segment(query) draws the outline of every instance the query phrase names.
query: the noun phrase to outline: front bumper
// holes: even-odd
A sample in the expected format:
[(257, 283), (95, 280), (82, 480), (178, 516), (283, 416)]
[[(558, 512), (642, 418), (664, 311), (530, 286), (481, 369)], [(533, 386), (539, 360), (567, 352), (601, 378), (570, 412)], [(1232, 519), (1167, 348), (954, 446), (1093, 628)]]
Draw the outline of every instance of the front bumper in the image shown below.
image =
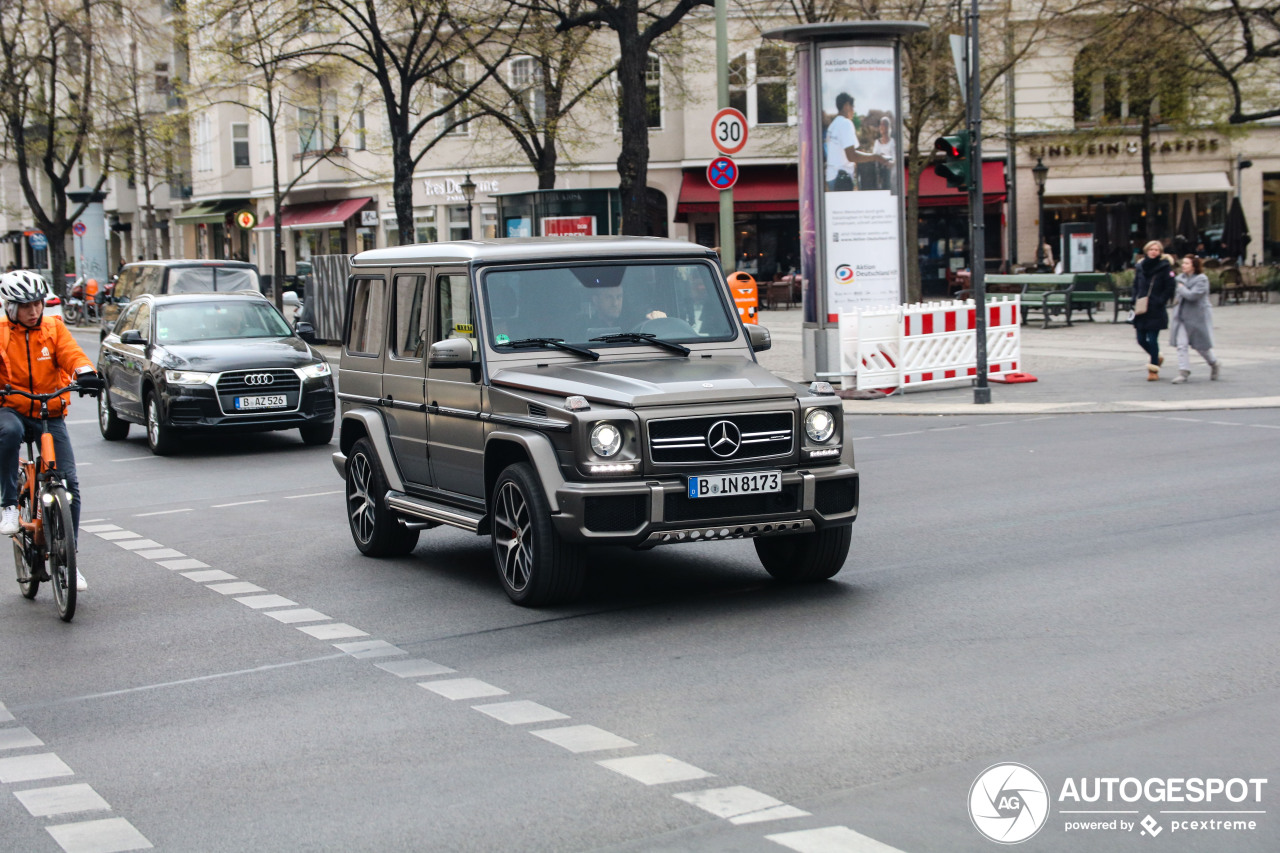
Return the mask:
[(168, 426), (183, 430), (229, 432), (255, 432), (290, 429), (334, 421), (336, 409), (336, 398), (332, 381), (327, 376), (323, 379), (307, 380), (300, 390), (300, 399), (291, 400), (293, 408), (283, 411), (268, 411), (242, 414), (228, 413), (224, 410), (214, 389), (208, 386), (166, 386), (162, 398), (164, 405), (163, 416)]
[(745, 495), (689, 500), (684, 477), (672, 476), (621, 482), (567, 482), (555, 492), (560, 509), (551, 519), (561, 537), (570, 541), (650, 547), (660, 544), (805, 532), (852, 523), (857, 516), (859, 476), (855, 468), (845, 464), (783, 471), (781, 492), (759, 495)]

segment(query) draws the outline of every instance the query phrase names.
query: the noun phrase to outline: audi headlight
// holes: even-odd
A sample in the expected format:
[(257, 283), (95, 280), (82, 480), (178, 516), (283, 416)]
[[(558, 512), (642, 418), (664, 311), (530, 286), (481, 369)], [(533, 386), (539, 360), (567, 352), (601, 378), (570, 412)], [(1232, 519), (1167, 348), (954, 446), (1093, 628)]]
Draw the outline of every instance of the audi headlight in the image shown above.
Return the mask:
[(166, 370), (165, 375), (166, 381), (171, 384), (178, 385), (190, 386), (206, 384), (210, 378), (212, 374), (206, 372), (202, 372), (175, 370)]
[(326, 360), (297, 369), (298, 374), (304, 379), (311, 378), (318, 378), (331, 375), (331, 368)]
[(805, 416), (805, 429), (807, 437), (814, 443), (823, 443), (831, 438), (835, 430), (835, 419), (829, 409), (821, 408), (814, 408), (808, 410)]
[(604, 458), (610, 458), (618, 453), (622, 445), (622, 435), (618, 427), (611, 423), (603, 422), (595, 425), (590, 434), (590, 444), (593, 451), (597, 456)]

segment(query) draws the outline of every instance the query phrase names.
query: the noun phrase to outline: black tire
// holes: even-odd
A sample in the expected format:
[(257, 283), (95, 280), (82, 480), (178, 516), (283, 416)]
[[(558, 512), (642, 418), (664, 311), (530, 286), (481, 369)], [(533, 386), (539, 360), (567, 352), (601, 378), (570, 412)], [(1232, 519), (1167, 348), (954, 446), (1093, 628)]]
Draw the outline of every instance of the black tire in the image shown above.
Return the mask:
[[(24, 598), (32, 599), (36, 597), (45, 570), (44, 561), (32, 544), (30, 533), (25, 528), (21, 528), (13, 538), (15, 567), (20, 589)], [(19, 519), (24, 522), (31, 522), (29, 493), (24, 471), (20, 468), (18, 482), (18, 499)], [(24, 577), (28, 579), (24, 582), (20, 579)]]
[(129, 432), (130, 424), (117, 416), (108, 401), (108, 390), (105, 386), (98, 394), (98, 422), (101, 436), (108, 441), (115, 441), (125, 439)]
[(385, 504), (385, 496), (389, 488), (370, 441), (362, 438), (356, 442), (347, 458), (345, 495), (347, 512), (351, 533), (357, 547), (364, 555), (372, 557), (401, 556), (412, 552), (418, 541), (420, 530), (407, 528)]
[(65, 622), (70, 622), (75, 614), (77, 599), (77, 567), (75, 533), (70, 497), (64, 488), (56, 486), (52, 489), (53, 503), (44, 514), (44, 531), (47, 543), (50, 583), (60, 617)]
[(527, 463), (517, 463), (505, 468), (496, 481), (491, 500), (491, 539), (496, 569), (504, 589), (511, 600), (520, 606), (537, 607), (570, 601), (580, 595), (584, 579), (584, 551), (581, 546), (561, 539), (552, 525), (549, 505), (534, 469)]
[(63, 318), (64, 324), (79, 326), (82, 322), (84, 317), (80, 307), (74, 304), (69, 301), (65, 301), (63, 305)]
[(326, 423), (314, 424), (298, 428), (303, 442), (309, 446), (327, 445), (331, 442), (334, 431), (334, 422), (330, 421)]
[(154, 391), (147, 393), (144, 399), (144, 408), (146, 419), (147, 440), (149, 448), (154, 455), (161, 456), (169, 455), (174, 452), (176, 445), (173, 429), (165, 424), (161, 415), (160, 404)]
[(842, 525), (808, 533), (762, 537), (754, 540), (757, 555), (767, 572), (777, 580), (792, 583), (816, 582), (829, 579), (840, 571), (847, 557), (851, 542), (852, 525)]

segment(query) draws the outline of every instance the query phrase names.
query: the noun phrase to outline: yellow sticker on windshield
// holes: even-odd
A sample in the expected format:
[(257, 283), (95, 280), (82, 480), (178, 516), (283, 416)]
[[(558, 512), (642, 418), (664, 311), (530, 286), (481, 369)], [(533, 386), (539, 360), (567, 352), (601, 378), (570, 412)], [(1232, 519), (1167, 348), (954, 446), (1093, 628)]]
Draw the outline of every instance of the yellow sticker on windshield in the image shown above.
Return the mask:
[(470, 335), (474, 335), (474, 328), (472, 324), (454, 324), (454, 331), (458, 333)]

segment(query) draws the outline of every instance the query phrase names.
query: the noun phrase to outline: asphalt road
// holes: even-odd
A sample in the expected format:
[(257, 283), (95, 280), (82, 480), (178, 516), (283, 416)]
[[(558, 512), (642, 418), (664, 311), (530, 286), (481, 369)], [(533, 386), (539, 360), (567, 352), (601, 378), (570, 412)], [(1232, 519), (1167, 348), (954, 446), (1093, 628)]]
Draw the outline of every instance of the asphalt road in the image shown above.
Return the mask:
[[(194, 441), (180, 457), (151, 458), (137, 426), (126, 442), (102, 442), (86, 403), (69, 415), (85, 492), (80, 561), (90, 584), (72, 625), (59, 623), (47, 589), (32, 603), (5, 585), (0, 607), (0, 851), (121, 850), (145, 843), (173, 851), (660, 851), (996, 851), (968, 816), (969, 787), (988, 765), (1018, 761), (1043, 777), (1053, 806), (1026, 851), (1274, 851), (1280, 848), (1280, 701), (1277, 575), (1280, 411), (1021, 417), (866, 417), (853, 422), (864, 499), (849, 563), (833, 582), (795, 589), (771, 583), (745, 541), (595, 552), (584, 601), (574, 606), (535, 612), (509, 605), (491, 566), (486, 540), (448, 529), (427, 530), (411, 558), (370, 561), (351, 544), (329, 448), (305, 448), (294, 433)], [(1065, 778), (1265, 778), (1259, 802), (1074, 804), (1057, 800)], [(1254, 831), (1174, 831), (1168, 809), (1253, 811)], [(1105, 819), (1158, 819), (1161, 833), (1064, 830), (1071, 809), (1125, 811)], [(311, 609), (292, 624), (271, 616)]]

